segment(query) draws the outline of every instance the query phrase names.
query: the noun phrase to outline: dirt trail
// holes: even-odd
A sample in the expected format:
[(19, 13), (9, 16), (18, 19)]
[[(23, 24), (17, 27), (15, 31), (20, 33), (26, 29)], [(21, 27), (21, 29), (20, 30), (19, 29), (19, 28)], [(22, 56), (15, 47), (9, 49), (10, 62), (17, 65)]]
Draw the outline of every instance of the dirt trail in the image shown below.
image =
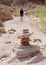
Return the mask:
[[(29, 29), (30, 33), (34, 32), (34, 33), (31, 37), (30, 39), (33, 40), (36, 38), (41, 39), (42, 42), (40, 43), (33, 43), (33, 41), (29, 43), (34, 44), (36, 44), (40, 46), (40, 47), (45, 49), (46, 51), (46, 46), (45, 48), (46, 44), (46, 36), (40, 31), (35, 29), (30, 26), (30, 22), (31, 22), (33, 18), (31, 18), (25, 15), (23, 18), (23, 21), (21, 23), (20, 18), (21, 17), (15, 17), (13, 18), (15, 19), (4, 22), (5, 28), (5, 30), (8, 32), (6, 34), (2, 34), (2, 36), (0, 38), (0, 57), (2, 53), (2, 55), (6, 53), (6, 56), (8, 53), (8, 56), (1, 59), (0, 60), (0, 65), (8, 65), (8, 63), (7, 63), (12, 57), (14, 60), (15, 54), (15, 52), (14, 51), (18, 48), (16, 47), (20, 44), (20, 40), (17, 39), (17, 36), (21, 34), (22, 34), (22, 30), (25, 29)], [(28, 65), (27, 62), (28, 61), (29, 61), (31, 57), (30, 58), (28, 57), (26, 58), (22, 59), (24, 60), (20, 59), (22, 60), (16, 59), (15, 59), (13, 63), (12, 61), (9, 65), (24, 65), (22, 64), (27, 65)], [(13, 29), (17, 31), (11, 34), (9, 34), (8, 30), (11, 30), (9, 29)], [(45, 65), (46, 65), (46, 60), (42, 62), (40, 62), (40, 64)], [(42, 54), (46, 55), (45, 51), (43, 51), (44, 53)], [(37, 65), (37, 64), (33, 64), (36, 65)], [(37, 21), (37, 18), (36, 19)], [(38, 64), (39, 65), (39, 62)]]

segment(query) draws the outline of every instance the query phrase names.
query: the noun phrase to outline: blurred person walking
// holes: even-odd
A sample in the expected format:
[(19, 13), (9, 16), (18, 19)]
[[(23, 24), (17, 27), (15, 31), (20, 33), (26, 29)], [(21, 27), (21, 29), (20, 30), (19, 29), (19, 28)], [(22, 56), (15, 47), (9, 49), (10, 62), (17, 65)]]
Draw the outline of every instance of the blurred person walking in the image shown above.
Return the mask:
[(23, 7), (21, 7), (20, 12), (21, 21), (23, 21), (23, 17), (24, 13)]

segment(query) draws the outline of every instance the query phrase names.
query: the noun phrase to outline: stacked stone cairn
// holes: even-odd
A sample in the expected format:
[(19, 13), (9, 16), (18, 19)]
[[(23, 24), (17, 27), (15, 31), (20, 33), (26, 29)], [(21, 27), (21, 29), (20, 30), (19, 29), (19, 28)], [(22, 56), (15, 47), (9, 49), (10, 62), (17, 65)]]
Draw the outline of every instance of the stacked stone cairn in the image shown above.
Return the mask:
[(21, 40), (21, 44), (24, 45), (29, 45), (29, 43), (30, 39), (28, 33), (29, 35), (29, 33), (28, 29), (24, 29), (23, 32), (24, 35), (22, 36)]
[(21, 44), (24, 45), (30, 45), (30, 42), (29, 44), (30, 40), (30, 36), (34, 33), (29, 33), (29, 30), (28, 29), (24, 29), (22, 35), (18, 36), (19, 39), (21, 39)]
[(17, 58), (23, 58), (31, 55), (32, 56), (33, 56), (38, 53), (40, 52), (40, 47), (36, 45), (30, 44), (30, 37), (33, 33), (34, 32), (31, 33), (30, 34), (28, 29), (24, 29), (23, 32), (23, 34), (19, 36), (18, 35), (18, 39), (21, 39), (20, 42), (22, 45), (20, 45), (17, 47), (16, 54)]

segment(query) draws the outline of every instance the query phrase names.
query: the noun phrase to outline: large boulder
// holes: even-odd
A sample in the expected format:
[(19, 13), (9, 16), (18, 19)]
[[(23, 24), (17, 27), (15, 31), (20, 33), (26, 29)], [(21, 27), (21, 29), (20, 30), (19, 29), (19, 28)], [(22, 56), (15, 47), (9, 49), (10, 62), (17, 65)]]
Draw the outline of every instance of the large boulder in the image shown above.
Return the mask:
[(1, 10), (0, 8), (0, 20), (4, 21), (9, 20), (13, 18), (11, 14), (8, 12), (4, 10)]
[(36, 45), (30, 45), (28, 46), (22, 46), (18, 47), (17, 51), (16, 49), (16, 54), (17, 58), (21, 58), (26, 57), (31, 55), (31, 56), (38, 52), (40, 52), (40, 47)]

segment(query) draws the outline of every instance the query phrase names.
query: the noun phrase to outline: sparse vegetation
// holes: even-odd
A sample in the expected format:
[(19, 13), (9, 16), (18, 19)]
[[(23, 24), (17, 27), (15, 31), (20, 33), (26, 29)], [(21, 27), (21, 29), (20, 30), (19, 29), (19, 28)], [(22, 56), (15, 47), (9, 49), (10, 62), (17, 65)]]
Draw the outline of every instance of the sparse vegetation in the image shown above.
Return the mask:
[(41, 18), (40, 22), (32, 22), (31, 25), (33, 27), (40, 30), (45, 33), (46, 33), (46, 20), (45, 22), (44, 18)]
[(46, 34), (46, 22), (43, 18), (40, 23), (41, 25), (41, 31), (45, 32)]
[(19, 15), (17, 10), (13, 7), (12, 6), (8, 6), (1, 4), (0, 5), (0, 9), (3, 9), (11, 13), (12, 15), (17, 16)]
[[(40, 22), (38, 23), (39, 22), (34, 22), (33, 21), (32, 26), (43, 31), (44, 32), (46, 32), (46, 19), (45, 21), (46, 15), (46, 6), (39, 6), (41, 5), (37, 6), (34, 10), (33, 8), (29, 14), (30, 15), (34, 15), (39, 17), (40, 18)], [(40, 24), (40, 25), (39, 26), (39, 24)]]
[(31, 15), (35, 15), (41, 17), (39, 18), (44, 17), (46, 16), (46, 6), (42, 6), (40, 5), (35, 8), (36, 9), (33, 8), (29, 14)]

